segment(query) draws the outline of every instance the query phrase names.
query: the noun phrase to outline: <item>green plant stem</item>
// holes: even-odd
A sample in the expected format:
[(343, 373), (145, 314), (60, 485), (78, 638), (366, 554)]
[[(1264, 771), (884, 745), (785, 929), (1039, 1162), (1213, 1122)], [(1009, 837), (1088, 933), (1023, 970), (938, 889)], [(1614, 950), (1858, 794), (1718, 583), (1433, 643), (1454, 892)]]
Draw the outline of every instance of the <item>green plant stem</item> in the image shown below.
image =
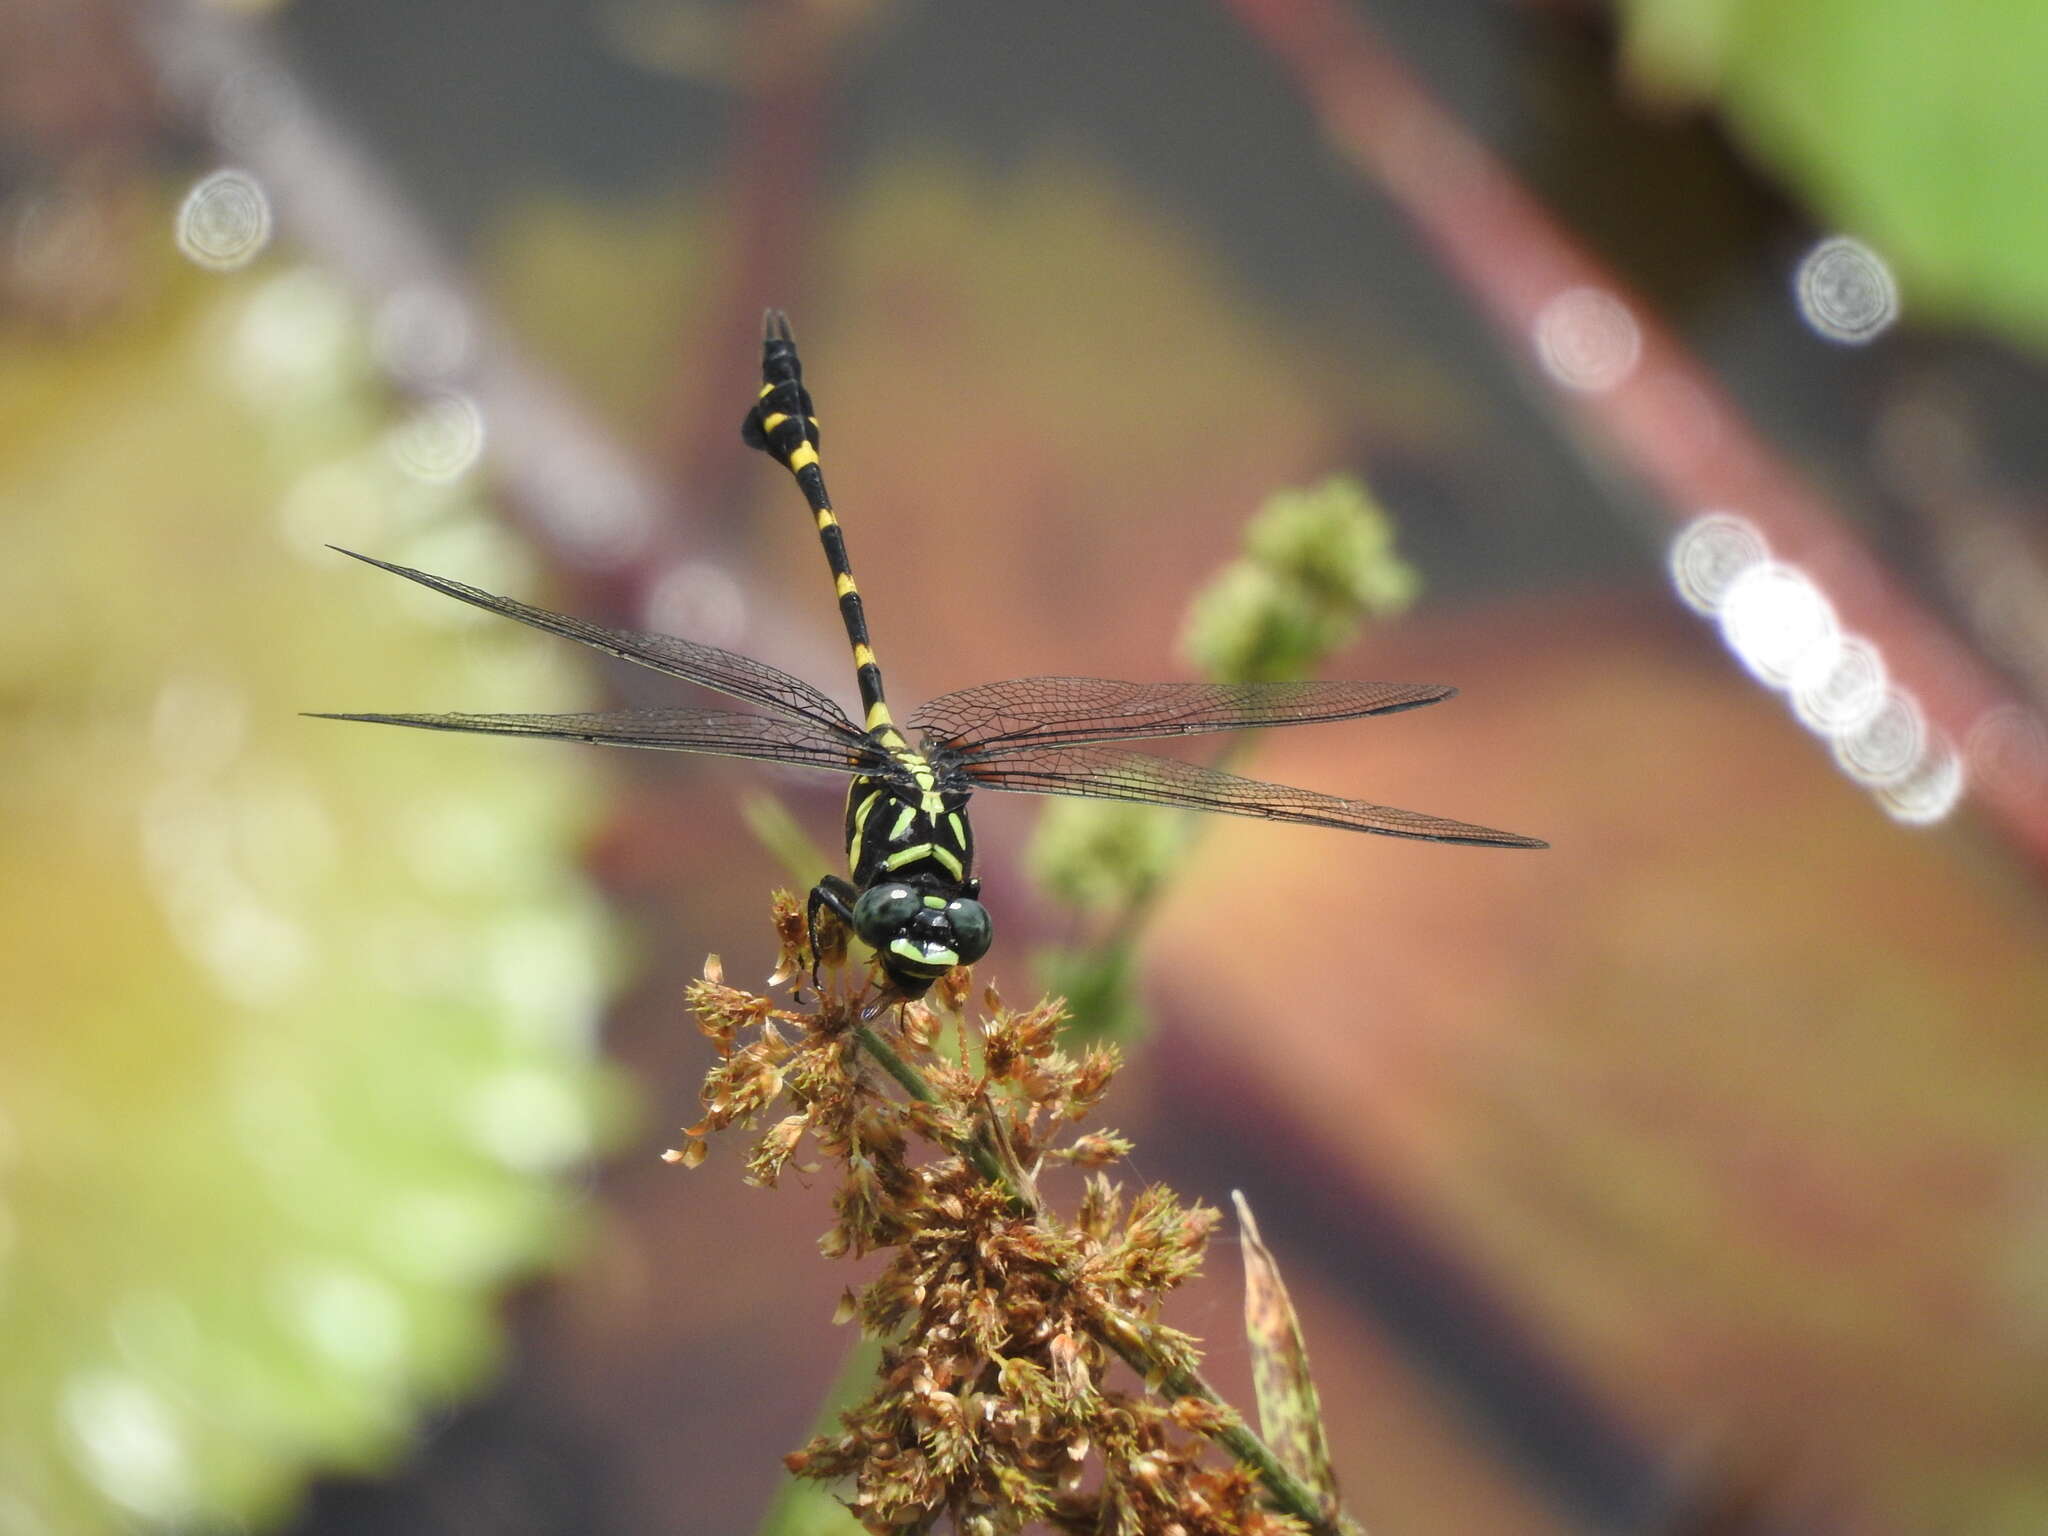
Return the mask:
[[(1194, 1369), (1172, 1363), (1151, 1339), (1148, 1324), (1106, 1308), (1097, 1319), (1097, 1336), (1146, 1381), (1176, 1396), (1195, 1398), (1231, 1413), (1233, 1422), (1207, 1433), (1257, 1474), (1278, 1508), (1306, 1522), (1318, 1536), (1342, 1536), (1350, 1524), (1327, 1512), (1321, 1500), (1246, 1426), (1215, 1389)], [(856, 1023), (852, 1032), (859, 1045), (914, 1098), (929, 1105), (939, 1103), (939, 1096), (924, 1076), (868, 1025)], [(991, 1149), (971, 1140), (951, 1148), (969, 1161), (988, 1181), (1004, 1188), (1021, 1214), (1044, 1218), (1046, 1214), (1029, 1192), (1020, 1189)]]
[[(1095, 949), (1105, 953), (1133, 947), (1154, 913), (1168, 882), (1169, 869), (1160, 869), (1148, 877), (1113, 920)], [(1248, 757), (1259, 732), (1245, 731), (1233, 738), (1213, 758), (1209, 765), (1225, 772), (1236, 772)], [(1175, 869), (1187, 863), (1192, 845), (1210, 819), (1182, 811), (1179, 816), (1183, 834), (1172, 856)]]
[[(856, 1040), (912, 1097), (929, 1104), (939, 1103), (939, 1096), (918, 1070), (905, 1060), (869, 1026), (857, 1023), (852, 1030)], [(971, 1140), (963, 1144), (954, 1144), (951, 1149), (968, 1159), (988, 1182), (1003, 1187), (1021, 1215), (1042, 1215), (1041, 1208), (1029, 1192), (1019, 1188), (994, 1152), (984, 1144)]]
[[(1356, 1529), (1340, 1515), (1333, 1516), (1313, 1490), (1292, 1472), (1240, 1419), (1208, 1433), (1242, 1462), (1252, 1467), (1282, 1510), (1303, 1519), (1320, 1536), (1338, 1536)], [(1102, 1339), (1147, 1380), (1176, 1396), (1195, 1398), (1233, 1412), (1218, 1392), (1194, 1368), (1170, 1365), (1150, 1342), (1145, 1324), (1114, 1312), (1106, 1314), (1099, 1330)]]

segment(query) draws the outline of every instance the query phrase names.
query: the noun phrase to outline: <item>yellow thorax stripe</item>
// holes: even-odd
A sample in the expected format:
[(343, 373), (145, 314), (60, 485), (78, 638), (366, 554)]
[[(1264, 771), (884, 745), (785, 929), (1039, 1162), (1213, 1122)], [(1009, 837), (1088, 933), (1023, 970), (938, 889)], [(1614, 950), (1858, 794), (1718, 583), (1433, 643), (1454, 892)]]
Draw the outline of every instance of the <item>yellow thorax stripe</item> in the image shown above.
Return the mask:
[(867, 826), (867, 819), (883, 792), (878, 789), (869, 793), (853, 810), (849, 818), (852, 829), (848, 847), (849, 868), (858, 867)]
[(927, 858), (941, 865), (957, 879), (964, 878), (964, 873), (960, 858), (949, 849), (934, 843), (924, 843), (897, 850), (884, 860), (881, 867), (888, 872)]

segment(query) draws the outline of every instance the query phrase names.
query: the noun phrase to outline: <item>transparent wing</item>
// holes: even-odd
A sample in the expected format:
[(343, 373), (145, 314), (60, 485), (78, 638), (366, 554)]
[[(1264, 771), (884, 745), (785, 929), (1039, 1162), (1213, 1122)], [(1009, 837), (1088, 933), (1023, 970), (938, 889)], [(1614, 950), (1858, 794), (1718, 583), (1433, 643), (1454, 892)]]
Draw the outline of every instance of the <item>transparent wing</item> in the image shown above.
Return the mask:
[(848, 774), (887, 767), (888, 759), (858, 738), (850, 742), (805, 723), (729, 711), (682, 709), (661, 709), (559, 714), (427, 714), (321, 713), (313, 718), (361, 721), (444, 731), (506, 735), (627, 746), (757, 760), (820, 768)]
[(609, 628), (495, 595), (456, 581), (330, 545), (339, 552), (479, 608), (576, 641), (596, 650), (764, 707), (790, 719), (804, 721), (826, 733), (854, 740), (862, 735), (830, 697), (804, 681), (771, 666), (733, 652), (672, 636)]
[(913, 713), (909, 725), (972, 761), (988, 761), (1051, 746), (1175, 736), (1257, 727), (1301, 724), (1389, 713), (1433, 703), (1452, 696), (1456, 689), (1435, 685), (1380, 682), (1323, 682), (1216, 684), (1178, 682), (1142, 683), (1080, 677), (1027, 677), (967, 688), (935, 698)]
[(1139, 752), (1080, 746), (1017, 749), (990, 763), (968, 757), (961, 769), (974, 784), (995, 790), (1139, 802), (1430, 841), (1506, 847), (1539, 848), (1549, 846), (1540, 840), (1435, 816), (1248, 779), (1203, 766)]

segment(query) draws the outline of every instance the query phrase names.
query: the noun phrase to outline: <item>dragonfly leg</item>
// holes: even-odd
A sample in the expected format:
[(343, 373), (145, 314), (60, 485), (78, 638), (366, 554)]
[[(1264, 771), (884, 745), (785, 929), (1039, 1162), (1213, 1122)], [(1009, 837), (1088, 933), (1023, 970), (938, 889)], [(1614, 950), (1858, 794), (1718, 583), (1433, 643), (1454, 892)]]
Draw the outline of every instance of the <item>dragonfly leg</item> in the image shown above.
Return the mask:
[(821, 909), (829, 912), (841, 922), (849, 935), (853, 932), (853, 902), (858, 893), (853, 885), (842, 877), (827, 874), (810, 891), (806, 906), (806, 926), (813, 957), (812, 976), (814, 987), (821, 987), (820, 972), (821, 959), (818, 938), (817, 917)]

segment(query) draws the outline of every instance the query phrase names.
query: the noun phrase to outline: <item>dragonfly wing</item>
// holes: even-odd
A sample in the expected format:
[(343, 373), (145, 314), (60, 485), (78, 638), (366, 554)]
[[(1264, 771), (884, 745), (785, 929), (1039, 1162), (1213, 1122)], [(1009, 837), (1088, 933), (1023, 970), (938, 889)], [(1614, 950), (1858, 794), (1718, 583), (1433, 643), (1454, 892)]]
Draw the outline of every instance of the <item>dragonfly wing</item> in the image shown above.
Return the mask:
[(1239, 777), (1213, 768), (1139, 752), (1080, 746), (1019, 749), (989, 763), (968, 758), (962, 769), (975, 784), (995, 790), (1128, 801), (1439, 842), (1522, 848), (1547, 847), (1540, 840), (1422, 813)]
[(1325, 681), (1222, 684), (1183, 682), (1143, 683), (1080, 677), (1026, 677), (964, 689), (937, 697), (919, 708), (908, 722), (938, 745), (949, 747), (971, 760), (1002, 758), (1053, 746), (1129, 740), (1338, 720), (1407, 710), (1451, 697), (1456, 690), (1446, 686), (1402, 683)]
[(661, 709), (559, 714), (318, 714), (315, 718), (363, 721), (443, 731), (507, 735), (686, 752), (814, 767), (850, 774), (887, 767), (888, 759), (859, 740), (849, 742), (806, 723), (730, 711), (683, 709)]
[(723, 649), (672, 636), (609, 628), (493, 594), (453, 580), (333, 546), (337, 551), (458, 600), (654, 670), (760, 706), (850, 740), (862, 734), (827, 695), (806, 682), (769, 665)]

